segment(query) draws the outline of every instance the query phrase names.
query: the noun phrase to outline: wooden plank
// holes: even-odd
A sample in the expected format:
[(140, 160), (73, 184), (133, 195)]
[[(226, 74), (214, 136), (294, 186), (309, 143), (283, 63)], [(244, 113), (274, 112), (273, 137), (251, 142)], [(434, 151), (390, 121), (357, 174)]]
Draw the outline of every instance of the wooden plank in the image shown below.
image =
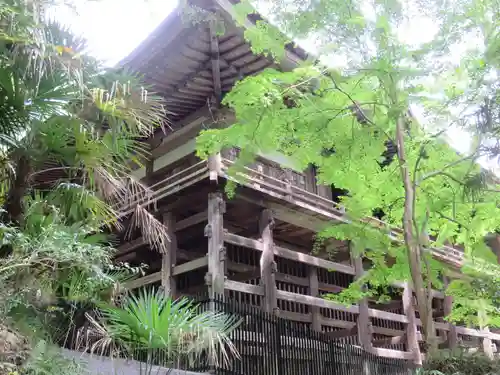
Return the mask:
[(274, 223), (274, 221), (271, 210), (266, 209), (261, 212), (261, 215), (259, 221), (259, 230), (261, 239), (262, 251), (260, 261), (261, 279), (261, 283), (264, 288), (264, 293), (263, 306), (265, 311), (269, 313), (274, 313), (277, 309), (276, 286), (275, 274), (276, 272), (276, 264), (274, 260), (273, 247), (273, 237), (272, 230)]
[(373, 346), (378, 346), (380, 347), (394, 345), (398, 345), (406, 342), (406, 335), (404, 332), (402, 335), (398, 336), (380, 339), (376, 339), (372, 341)]
[(196, 214), (182, 220), (178, 221), (175, 225), (175, 231), (180, 231), (200, 223), (205, 222), (208, 220), (208, 211), (206, 210), (204, 211)]
[(165, 295), (174, 297), (176, 294), (176, 283), (173, 272), (176, 263), (177, 249), (177, 240), (176, 235), (174, 231), (175, 225), (175, 220), (171, 212), (168, 212), (163, 215), (163, 222), (167, 230), (168, 235), (170, 241), (168, 245), (168, 252), (162, 255), (161, 282), (162, 287), (164, 291)]
[(125, 283), (124, 287), (131, 290), (159, 281), (161, 281), (161, 271), (159, 271), (134, 280)]
[(324, 335), (330, 338), (335, 339), (347, 337), (354, 336), (358, 334), (358, 327), (354, 324), (351, 328), (343, 329), (335, 331), (327, 332)]
[[(283, 258), (296, 261), (332, 271), (337, 271), (353, 275), (356, 273), (352, 267), (306, 254), (300, 253), (278, 246), (274, 246), (274, 254)], [(263, 251), (263, 246), (260, 241), (229, 233), (224, 233), (224, 241), (229, 243), (254, 249), (259, 251)]]
[(323, 308), (332, 309), (356, 314), (360, 312), (358, 306), (346, 306), (324, 299), (285, 291), (279, 290), (278, 289), (277, 294), (278, 299), (300, 303), (306, 304), (312, 306), (317, 306)]
[(227, 279), (227, 280), (224, 281), (224, 285), (225, 289), (231, 290), (239, 292), (263, 296), (264, 294), (264, 290), (263, 286), (259, 285), (255, 285), (242, 283)]
[(412, 358), (415, 364), (419, 366), (422, 364), (422, 358), (419, 347), (418, 343), (417, 332), (417, 327), (414, 307), (413, 302), (413, 293), (408, 283), (406, 283), (404, 289), (402, 298), (403, 302), (403, 308), (405, 313), (408, 320), (408, 323), (406, 327), (407, 347), (411, 350)]
[[(313, 266), (309, 266), (309, 294), (313, 297), (319, 297), (319, 289), (318, 272), (317, 268)], [(311, 306), (312, 324), (312, 329), (321, 332), (322, 330), (321, 321), (321, 317), (320, 308), (316, 306)]]
[(219, 41), (216, 29), (215, 21), (209, 21), (210, 46), (211, 56), (211, 65), (213, 84), (213, 89), (216, 102), (214, 105), (218, 108), (220, 105), (222, 98), (221, 77), (220, 56), (219, 45)]
[(205, 257), (198, 258), (179, 265), (174, 267), (173, 271), (173, 275), (178, 275), (184, 273), (186, 273), (192, 270), (201, 268), (209, 266), (208, 265), (208, 256), (203, 256)]
[(413, 358), (413, 353), (383, 348), (374, 348), (370, 351), (375, 355), (387, 358), (397, 359), (412, 360)]
[(208, 204), (208, 223), (205, 229), (205, 234), (208, 239), (208, 271), (206, 279), (209, 289), (209, 297), (214, 298), (217, 296), (222, 296), (224, 292), (224, 284), (225, 272), (224, 268), (225, 254), (225, 249), (223, 245), (223, 215), (225, 211), (225, 203), (220, 192), (209, 193)]

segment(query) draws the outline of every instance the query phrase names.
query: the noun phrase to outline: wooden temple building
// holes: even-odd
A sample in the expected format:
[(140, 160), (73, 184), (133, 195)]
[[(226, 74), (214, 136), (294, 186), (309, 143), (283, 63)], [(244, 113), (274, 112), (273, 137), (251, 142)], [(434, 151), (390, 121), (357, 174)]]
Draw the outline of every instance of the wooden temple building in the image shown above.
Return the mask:
[[(279, 64), (266, 57), (253, 54), (243, 35), (244, 27), (238, 27), (234, 21), (234, 0), (205, 0), (205, 8), (215, 12), (225, 20), (225, 31), (221, 36), (207, 23), (190, 24), (175, 10), (122, 64), (141, 74), (167, 102), (171, 129), (166, 133), (159, 133), (150, 140), (152, 158), (146, 167), (135, 171), (135, 177), (144, 181), (152, 188), (155, 204), (150, 211), (163, 219), (170, 233), (170, 251), (167, 256), (150, 249), (143, 237), (121, 242), (116, 259), (134, 264), (145, 263), (149, 265), (146, 276), (133, 281), (132, 287), (156, 284), (175, 296), (192, 295), (204, 292), (224, 294), (228, 299), (259, 306), (284, 318), (299, 322), (315, 330), (327, 332), (334, 339), (358, 345), (380, 356), (420, 362), (420, 322), (415, 311), (413, 294), (406, 283), (398, 285), (401, 292), (397, 299), (385, 304), (363, 299), (356, 305), (347, 307), (322, 298), (324, 294), (338, 292), (363, 273), (363, 259), (351, 259), (348, 242), (330, 241), (333, 255), (324, 257), (312, 252), (315, 233), (329, 224), (346, 220), (344, 210), (335, 203), (331, 187), (318, 185), (313, 168), (302, 171), (281, 167), (287, 163), (282, 155), (265, 155), (254, 164), (245, 169), (246, 177), (233, 199), (227, 199), (223, 193), (228, 168), (233, 163), (235, 152), (229, 150), (206, 161), (199, 160), (195, 155), (195, 138), (202, 129), (222, 124), (231, 125), (232, 113), (219, 106), (220, 100), (232, 87), (237, 80), (272, 66), (282, 69), (291, 69), (307, 56), (303, 51), (290, 48)], [(486, 330), (452, 326), (443, 319), (450, 309), (451, 300), (436, 290), (433, 303), (437, 332), (443, 346), (467, 345), (484, 348), (487, 353), (497, 352), (495, 343), (500, 343), (500, 335)], [(433, 250), (434, 256), (453, 267), (461, 267), (462, 253), (458, 250), (448, 247)], [(245, 27), (253, 27), (257, 17), (248, 17)], [(399, 234), (396, 228), (392, 234), (396, 238)]]

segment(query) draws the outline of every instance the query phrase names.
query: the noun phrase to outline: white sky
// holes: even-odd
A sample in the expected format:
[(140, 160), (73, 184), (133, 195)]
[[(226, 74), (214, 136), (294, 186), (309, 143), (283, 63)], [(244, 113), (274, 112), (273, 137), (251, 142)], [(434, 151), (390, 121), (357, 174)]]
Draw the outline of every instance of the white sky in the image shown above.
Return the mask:
[[(58, 7), (55, 13), (55, 18), (71, 27), (75, 32), (84, 36), (88, 41), (90, 53), (102, 60), (109, 66), (113, 66), (135, 49), (168, 15), (178, 4), (178, 0), (96, 0), (92, 2), (85, 0), (75, 0), (81, 2), (74, 11)], [(437, 30), (430, 19), (413, 17), (400, 31), (400, 38), (410, 44), (418, 44), (431, 40)], [(457, 149), (464, 151), (468, 148), (470, 138), (465, 133), (455, 130), (448, 134), (450, 144)], [(300, 43), (308, 50), (314, 53), (317, 48), (313, 39)], [(344, 62), (339, 60), (340, 65)], [(414, 113), (419, 117), (419, 113)]]
[(129, 54), (136, 47), (157, 27), (177, 5), (177, 0), (96, 0), (92, 2), (85, 0), (80, 0), (81, 4), (77, 4), (76, 12), (63, 7), (58, 7), (54, 18), (69, 26), (77, 33), (83, 35), (88, 41), (90, 53), (102, 60), (108, 65), (114, 65)]

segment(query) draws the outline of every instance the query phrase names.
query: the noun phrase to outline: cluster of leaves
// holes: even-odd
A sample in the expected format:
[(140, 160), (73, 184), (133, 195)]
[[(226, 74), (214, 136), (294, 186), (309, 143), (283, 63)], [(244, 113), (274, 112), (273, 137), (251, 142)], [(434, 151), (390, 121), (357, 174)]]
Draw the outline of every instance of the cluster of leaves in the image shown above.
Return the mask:
[[(364, 276), (335, 298), (347, 303), (355, 302), (363, 295), (375, 295), (395, 280), (409, 280), (428, 291), (419, 298), (419, 311), (422, 318), (431, 305), (431, 288), (441, 289), (446, 267), (430, 257), (428, 250), (448, 243), (464, 248), (466, 259), (479, 259), (487, 263), (497, 261), (483, 239), (499, 227), (498, 182), (476, 164), (480, 158), (494, 153), (491, 141), (499, 124), (494, 122), (498, 101), (496, 77), (498, 62), (491, 52), (498, 49), (498, 9), (494, 2), (467, 0), (451, 5), (446, 1), (429, 2), (365, 1), (340, 2), (335, 0), (312, 2), (284, 1), (255, 1), (286, 34), (296, 40), (315, 39), (322, 47), (335, 46), (335, 53), (344, 56), (348, 66), (336, 69), (307, 61), (292, 71), (285, 72), (269, 69), (238, 82), (230, 93), (225, 96), (224, 103), (236, 114), (236, 122), (229, 128), (205, 130), (198, 139), (198, 155), (205, 157), (224, 148), (237, 147), (241, 149), (240, 158), (247, 164), (257, 155), (278, 151), (293, 159), (293, 164), (304, 169), (312, 163), (318, 172), (318, 182), (348, 191), (341, 199), (351, 222), (326, 229), (320, 236), (351, 241), (358, 255), (369, 259), (372, 267)], [(402, 40), (400, 29), (408, 26), (411, 15), (427, 17), (436, 22), (437, 30), (430, 42), (414, 43)], [(282, 57), (286, 51), (285, 38), (262, 37), (263, 25), (255, 25), (246, 34), (254, 50)], [(473, 132), (471, 149), (456, 153), (443, 136), (457, 127)], [(485, 48), (472, 49), (452, 63), (446, 55), (464, 43), (464, 35), (478, 35)], [(255, 10), (251, 1), (242, 1), (236, 8), (240, 24)], [(363, 220), (375, 212), (383, 213), (384, 224), (377, 231)], [(417, 105), (426, 115), (426, 124), (419, 124), (409, 109)], [(406, 213), (412, 213), (404, 225), (407, 236), (395, 238), (391, 227), (401, 227)], [(332, 59), (331, 54), (317, 56), (327, 66)], [(479, 306), (470, 304), (469, 314), (477, 316)], [(491, 105), (486, 112), (484, 103)]]
[[(0, 3), (0, 207), (0, 278), (3, 286), (0, 292), (0, 320), (13, 329), (23, 332), (31, 345), (43, 337), (50, 345), (68, 339), (69, 330), (85, 321), (84, 312), (95, 308), (96, 303), (111, 300), (120, 283), (134, 277), (141, 269), (111, 264), (114, 250), (103, 228), (120, 228), (119, 218), (128, 212), (132, 212), (132, 222), (159, 251), (164, 251), (168, 240), (165, 227), (136, 202), (148, 200), (152, 192), (129, 176), (131, 165), (141, 165), (149, 154), (143, 140), (163, 125), (165, 114), (162, 100), (140, 82), (139, 78), (123, 69), (105, 69), (100, 62), (86, 54), (86, 41), (47, 17), (47, 9), (54, 1), (9, 0)], [(33, 363), (24, 369), (29, 373), (55, 373), (47, 367), (42, 372), (33, 370), (40, 362), (51, 365), (50, 357), (44, 349)]]
[(126, 354), (130, 358), (138, 358), (142, 354), (152, 354), (161, 355), (162, 366), (176, 366), (180, 360), (189, 365), (195, 364), (199, 365), (203, 358), (216, 363), (221, 360), (225, 363), (234, 356), (239, 355), (230, 339), (231, 332), (239, 326), (240, 321), (237, 317), (207, 309), (203, 311), (200, 306), (185, 298), (174, 300), (160, 291), (142, 289), (135, 295), (128, 295), (119, 307), (107, 304), (100, 304), (100, 312), (101, 316), (99, 320), (91, 320), (92, 324), (90, 331), (81, 331), (79, 343), (94, 353), (101, 353), (106, 352)]
[(471, 353), (465, 350), (456, 350), (452, 351), (439, 351), (429, 356), (429, 357), (424, 363), (420, 373), (432, 375), (465, 375), (488, 374), (494, 375), (500, 373), (500, 363), (498, 359), (494, 359), (488, 358), (483, 352)]

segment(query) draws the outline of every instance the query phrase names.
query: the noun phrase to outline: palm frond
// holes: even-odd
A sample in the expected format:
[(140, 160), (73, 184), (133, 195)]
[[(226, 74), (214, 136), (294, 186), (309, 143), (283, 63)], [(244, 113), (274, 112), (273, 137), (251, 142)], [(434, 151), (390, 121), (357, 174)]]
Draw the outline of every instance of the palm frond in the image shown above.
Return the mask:
[(237, 317), (213, 311), (200, 311), (199, 306), (186, 298), (174, 300), (160, 292), (142, 289), (137, 295), (128, 295), (121, 307), (107, 306), (102, 306), (102, 312), (104, 323), (101, 327), (106, 329), (106, 337), (117, 344), (138, 350), (159, 350), (164, 353), (169, 361), (173, 362), (182, 358), (194, 361), (204, 354), (208, 354), (209, 359), (214, 363), (218, 363), (221, 359), (217, 353), (222, 353), (222, 360), (227, 363), (231, 357), (239, 357), (238, 353), (230, 338), (231, 333), (238, 327), (241, 322)]
[(167, 229), (164, 225), (143, 207), (139, 204), (137, 204), (130, 220), (125, 237), (130, 239), (135, 229), (139, 229), (145, 241), (154, 249), (163, 254), (168, 254), (170, 240)]

